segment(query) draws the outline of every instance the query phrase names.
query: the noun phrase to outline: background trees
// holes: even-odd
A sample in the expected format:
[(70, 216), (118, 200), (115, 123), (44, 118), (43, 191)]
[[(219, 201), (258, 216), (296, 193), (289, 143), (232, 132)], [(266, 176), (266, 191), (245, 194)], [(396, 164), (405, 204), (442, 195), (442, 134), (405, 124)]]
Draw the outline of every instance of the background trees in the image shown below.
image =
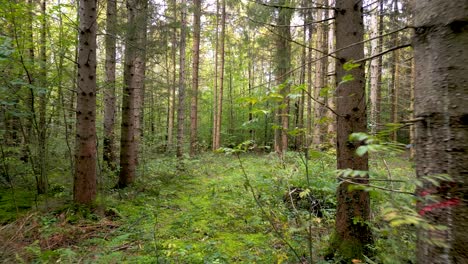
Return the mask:
[[(0, 69), (2, 73), (0, 80), (0, 184), (10, 191), (19, 182), (34, 195), (34, 202), (50, 198), (57, 186), (73, 190), (75, 202), (89, 204), (96, 198), (98, 188), (104, 195), (118, 180), (117, 187), (127, 187), (158, 169), (147, 161), (175, 156), (181, 161), (175, 167), (182, 171), (187, 152), (195, 165), (202, 152), (236, 147), (243, 142), (251, 152), (276, 152), (284, 168), (290, 160), (305, 156), (295, 170), (310, 176), (309, 166), (322, 164), (322, 157), (337, 154), (336, 160), (329, 160), (320, 171), (314, 171), (315, 183), (332, 174), (334, 187), (336, 174), (329, 172), (336, 167), (341, 171), (337, 196), (336, 247), (343, 258), (361, 258), (368, 253), (364, 247), (373, 241), (368, 224), (371, 220), (369, 195), (372, 177), (383, 176), (367, 165), (380, 161), (378, 154), (367, 155), (373, 144), (411, 147), (411, 137), (418, 137), (418, 174), (429, 182), (432, 174), (450, 174), (457, 180), (444, 182), (439, 202), (462, 203), (462, 190), (463, 159), (458, 156), (464, 145), (463, 78), (458, 83), (453, 79), (464, 69), (447, 47), (453, 44), (458, 59), (463, 59), (465, 17), (457, 12), (466, 8), (462, 3), (447, 4), (447, 10), (455, 9), (446, 19), (429, 21), (425, 14), (416, 17), (416, 60), (410, 47), (412, 20), (407, 1), (343, 1), (282, 1), (186, 0), (150, 1), (146, 0), (106, 1), (99, 5), (94, 1), (28, 0), (0, 1)], [(437, 224), (438, 211), (425, 213), (432, 204), (424, 200), (419, 206), (429, 224)], [(415, 6), (431, 14), (439, 12), (435, 5), (420, 2)], [(350, 134), (368, 131), (375, 137), (362, 136), (360, 141), (351, 141)], [(441, 248), (421, 243), (421, 250), (438, 254)], [(439, 211), (453, 214), (466, 214), (460, 209), (451, 207)], [(437, 165), (424, 167), (424, 160), (429, 157), (437, 161)], [(442, 54), (430, 60), (424, 49)], [(419, 192), (420, 196), (435, 186), (427, 183)], [(285, 181), (283, 176), (275, 184), (279, 193)], [(389, 178), (383, 189), (393, 189), (395, 183)], [(412, 112), (413, 86), (415, 91), (416, 116)], [(413, 124), (420, 126), (417, 133), (408, 133)], [(360, 173), (358, 178), (348, 177), (351, 170)], [(310, 215), (305, 224), (311, 230), (313, 220)], [(463, 227), (454, 226), (445, 236)], [(421, 236), (434, 236), (439, 234), (421, 232)], [(306, 194), (311, 184), (308, 178), (307, 187), (302, 186)], [(413, 82), (415, 64), (419, 73)], [(431, 85), (430, 94), (421, 93)], [(449, 89), (435, 89), (433, 84)], [(391, 198), (392, 205), (400, 200)], [(71, 191), (62, 196), (72, 197)]]

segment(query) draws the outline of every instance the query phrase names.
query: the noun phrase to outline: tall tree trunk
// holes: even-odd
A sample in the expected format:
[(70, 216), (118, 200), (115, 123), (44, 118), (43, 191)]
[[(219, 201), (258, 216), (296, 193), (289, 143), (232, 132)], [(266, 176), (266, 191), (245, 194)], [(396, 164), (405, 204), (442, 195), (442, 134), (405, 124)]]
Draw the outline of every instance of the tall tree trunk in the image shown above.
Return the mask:
[(76, 171), (74, 179), (74, 201), (83, 204), (91, 204), (95, 199), (97, 190), (96, 183), (96, 127), (95, 123), (96, 117), (96, 53), (97, 9), (97, 0), (80, 0), (79, 19), (79, 30), (80, 34), (79, 43), (78, 68), (78, 88), (77, 95), (76, 124), (76, 157)]
[(108, 0), (107, 3), (106, 28), (105, 45), (106, 59), (105, 63), (106, 77), (106, 88), (104, 91), (104, 126), (103, 149), (103, 160), (112, 170), (116, 170), (115, 139), (114, 133), (116, 104), (115, 89), (116, 71), (116, 49), (117, 9), (116, 0)]
[(46, 37), (47, 29), (46, 2), (47, 1), (43, 0), (41, 4), (41, 13), (42, 17), (41, 21), (40, 46), (40, 85), (43, 90), (39, 95), (39, 121), (37, 131), (38, 129), (38, 150), (39, 180), (37, 186), (38, 194), (43, 194), (47, 192), (48, 181), (47, 176), (46, 168), (47, 156), (47, 124), (46, 120), (47, 100), (47, 70)]
[[(328, 64), (328, 57), (322, 54), (327, 54), (328, 44), (327, 40), (328, 36), (327, 26), (323, 23), (317, 26), (317, 49), (322, 52), (316, 52), (316, 57), (321, 59), (316, 61), (315, 72), (315, 81), (314, 98), (322, 103), (315, 103), (314, 112), (314, 127), (312, 140), (312, 144), (316, 147), (320, 146), (323, 142), (326, 131), (326, 127), (325, 116), (326, 110), (323, 104), (327, 104), (327, 96), (322, 94), (322, 89), (325, 89), (326, 79)], [(328, 16), (328, 10), (322, 10), (317, 11), (318, 16), (318, 20), (325, 20)], [(327, 4), (325, 0), (321, 0), (317, 3), (320, 5), (325, 5)]]
[(216, 0), (216, 19), (215, 42), (215, 52), (214, 57), (215, 55), (214, 76), (213, 101), (213, 114), (212, 137), (212, 150), (216, 150), (217, 149), (216, 144), (217, 128), (217, 117), (218, 117), (217, 113), (218, 109), (217, 110), (218, 92), (218, 74), (219, 42), (219, 0)]
[[(415, 75), (415, 67), (414, 56), (411, 60), (411, 71), (410, 92), (410, 118), (412, 121), (415, 117), (414, 108), (414, 101)], [(410, 129), (410, 158), (412, 161), (415, 157), (415, 126), (411, 124)]]
[[(255, 61), (253, 56), (254, 56), (252, 52), (251, 41), (248, 35), (247, 34), (248, 50), (248, 96), (252, 98), (252, 89), (254, 85), (254, 69)], [(248, 120), (250, 125), (253, 119), (253, 114), (252, 112), (253, 108), (253, 104), (249, 102), (249, 107)], [(250, 128), (249, 133), (249, 138), (252, 140), (256, 139), (255, 138), (255, 130)]]
[[(312, 95), (312, 67), (313, 69), (312, 60), (312, 54), (313, 50), (309, 47), (307, 55), (307, 95), (308, 93), (307, 100), (307, 109), (306, 132), (305, 138), (306, 144), (306, 148), (311, 144), (312, 130), (312, 99), (310, 95)], [(312, 10), (308, 10), (308, 22), (304, 24), (308, 24), (308, 46), (312, 48), (313, 42), (313, 34), (314, 30), (313, 23), (310, 22), (314, 20), (313, 19)]]
[[(398, 105), (397, 107), (398, 102), (398, 98), (399, 76), (399, 69), (398, 65), (399, 63), (399, 53), (397, 49), (392, 55), (391, 76), (390, 90), (391, 96), (390, 95), (391, 105), (391, 110), (390, 117), (391, 123), (397, 123)], [(394, 0), (393, 2), (392, 24), (393, 27), (397, 28), (398, 20), (398, 0)], [(391, 140), (396, 141), (397, 139), (397, 130), (394, 130), (391, 135)], [(395, 37), (392, 42), (393, 47), (396, 47), (398, 44), (398, 39)]]
[[(301, 49), (301, 64), (300, 81), (300, 85), (304, 85), (304, 90), (306, 83), (307, 59), (307, 31), (308, 27), (307, 22), (308, 11), (304, 10), (302, 13), (302, 17), (304, 22), (303, 31), (302, 41), (303, 45)], [(305, 93), (302, 89), (300, 99), (296, 102), (297, 114), (296, 127), (300, 129), (304, 129), (304, 120), (305, 98)], [(301, 133), (295, 137), (295, 149), (299, 150), (303, 147), (304, 141), (304, 137), (305, 137), (304, 133)], [(308, 1), (302, 0), (301, 7), (307, 7)]]
[[(421, 202), (417, 205), (420, 215), (431, 224), (445, 226), (447, 229), (419, 229), (417, 247), (417, 263), (442, 263), (446, 264), (465, 263), (468, 259), (468, 206), (467, 202), (468, 192), (468, 106), (468, 68), (466, 63), (468, 59), (468, 12), (468, 1), (454, 1), (435, 0), (431, 1), (414, 1), (414, 16), (415, 35), (413, 41), (415, 64), (415, 118), (421, 120), (416, 123), (416, 176), (423, 181), (423, 186), (416, 190)], [(452, 178), (435, 186), (433, 183), (434, 175), (447, 174)]]
[(123, 188), (134, 182), (136, 175), (136, 169), (138, 161), (138, 151), (141, 133), (140, 128), (140, 118), (142, 103), (142, 96), (145, 78), (145, 61), (147, 14), (148, 0), (127, 0), (127, 13), (128, 17), (127, 36), (125, 48), (124, 82), (122, 108), (121, 139), (120, 164), (119, 182), (116, 187)]
[[(291, 36), (290, 27), (289, 27), (293, 13), (290, 8), (284, 8), (278, 7), (277, 27), (278, 33), (276, 37), (276, 73), (275, 73), (277, 82), (280, 88), (280, 92), (283, 97), (282, 101), (278, 107), (277, 114), (277, 119), (280, 129), (275, 129), (275, 151), (282, 155), (287, 151), (288, 147), (289, 112), (289, 96), (290, 84), (288, 83), (289, 79), (289, 73), (291, 65), (291, 46), (290, 42)], [(277, 4), (280, 6), (290, 6), (292, 3), (288, 0), (282, 0)]]
[(185, 137), (184, 133), (185, 117), (185, 90), (186, 86), (185, 81), (185, 66), (186, 58), (185, 54), (186, 42), (186, 0), (181, 0), (181, 23), (180, 44), (180, 48), (179, 73), (178, 108), (177, 115), (178, 119), (177, 140), (176, 153), (177, 157), (182, 157), (184, 153), (183, 146), (184, 148), (184, 141)]
[[(336, 109), (336, 96), (335, 98), (336, 90), (336, 83), (335, 60), (330, 60), (328, 67), (328, 75), (329, 73), (328, 84), (330, 90), (331, 90), (330, 94), (332, 95), (328, 100), (328, 106), (332, 109)], [(327, 116), (329, 120), (327, 130), (327, 141), (330, 146), (336, 146), (336, 122), (332, 121), (336, 119), (335, 113), (331, 111), (327, 111)], [(328, 50), (331, 51), (335, 50), (335, 30), (334, 21), (329, 23), (328, 34)], [(329, 17), (335, 17), (335, 10), (329, 10)], [(329, 6), (332, 7), (335, 5), (335, 0), (329, 0)]]
[[(380, 125), (380, 107), (381, 75), (381, 55), (379, 57), (371, 60), (370, 65), (370, 107), (371, 105), (370, 114), (370, 131), (373, 135), (377, 132)], [(380, 38), (376, 38), (380, 35), (381, 31), (379, 28), (379, 13), (383, 11), (379, 9), (380, 5), (379, 1), (378, 1), (372, 5), (372, 9), (374, 9), (374, 11), (371, 15), (370, 23), (371, 29), (370, 37), (376, 39), (371, 40), (371, 55), (379, 54), (380, 50)]]
[(226, 0), (222, 0), (221, 13), (221, 21), (220, 44), (220, 59), (219, 86), (217, 103), (216, 124), (215, 146), (215, 149), (218, 149), (221, 145), (221, 133), (222, 119), (223, 101), (224, 79), (225, 57), (225, 48), (226, 14)]
[(194, 22), (193, 45), (193, 54), (192, 77), (192, 89), (191, 112), (191, 124), (190, 147), (190, 155), (193, 156), (197, 153), (198, 140), (198, 132), (197, 134), (198, 126), (198, 103), (199, 69), (199, 63), (200, 41), (200, 27), (201, 5), (201, 0), (194, 0)]
[(177, 29), (175, 26), (177, 19), (177, 0), (172, 0), (173, 18), (173, 26), (171, 38), (171, 49), (172, 71), (172, 81), (168, 88), (169, 92), (169, 99), (168, 112), (167, 135), (167, 147), (166, 151), (168, 152), (173, 150), (173, 141), (175, 117), (176, 101), (176, 86), (177, 86), (176, 82), (177, 78), (176, 65), (177, 65), (176, 58), (177, 48), (176, 50), (177, 42)]
[[(344, 76), (350, 73), (354, 79), (340, 84), (336, 91), (337, 97), (337, 169), (342, 170), (347, 169), (368, 171), (368, 158), (367, 154), (361, 157), (356, 155), (356, 150), (362, 143), (348, 140), (351, 133), (366, 132), (366, 112), (364, 70), (363, 64), (347, 72), (344, 68), (344, 63), (359, 59), (364, 57), (364, 48), (362, 43), (364, 30), (362, 12), (362, 1), (336, 0), (336, 8), (341, 11), (336, 12), (336, 46), (337, 50), (352, 44), (361, 43), (337, 52), (336, 69), (337, 86)], [(369, 192), (362, 190), (348, 190), (351, 184), (347, 181), (341, 181), (337, 191), (336, 236), (334, 240), (334, 248), (346, 259), (361, 258), (369, 253), (366, 246), (372, 242), (372, 236), (371, 231), (367, 223), (370, 218), (370, 203)], [(352, 181), (366, 184), (367, 180), (356, 180)]]

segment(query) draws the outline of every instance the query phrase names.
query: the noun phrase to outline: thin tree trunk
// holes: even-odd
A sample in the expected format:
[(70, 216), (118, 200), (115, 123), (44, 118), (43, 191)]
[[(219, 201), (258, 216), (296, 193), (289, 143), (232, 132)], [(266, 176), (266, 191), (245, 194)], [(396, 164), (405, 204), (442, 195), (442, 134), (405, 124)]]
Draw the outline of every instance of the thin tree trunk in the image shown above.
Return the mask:
[(46, 120), (47, 100), (47, 70), (46, 39), (47, 25), (46, 6), (46, 2), (47, 1), (43, 0), (41, 4), (41, 15), (42, 13), (40, 40), (41, 44), (40, 49), (40, 84), (44, 90), (44, 91), (39, 94), (39, 112), (38, 135), (38, 151), (39, 179), (37, 188), (38, 194), (43, 194), (47, 192), (48, 182), (46, 169), (47, 155), (47, 124)]
[[(349, 71), (344, 71), (344, 63), (364, 57), (364, 48), (362, 43), (364, 30), (362, 12), (362, 1), (336, 0), (336, 8), (341, 11), (336, 13), (336, 46), (338, 50), (351, 44), (361, 43), (340, 51), (335, 55), (339, 58), (336, 62), (337, 85), (345, 75), (349, 74), (353, 75), (353, 80), (341, 83), (337, 89), (337, 170), (347, 169), (368, 171), (368, 156), (357, 156), (355, 152), (362, 143), (349, 140), (350, 134), (358, 132), (366, 132), (367, 123), (366, 116), (364, 65), (362, 64)], [(370, 218), (370, 201), (369, 192), (362, 190), (349, 191), (350, 183), (345, 181), (341, 181), (337, 191), (336, 236), (332, 245), (345, 260), (358, 259), (363, 259), (363, 255), (370, 254), (366, 246), (372, 242), (372, 236), (370, 228), (367, 223)], [(355, 181), (365, 184), (369, 181), (360, 179)]]
[(212, 151), (217, 150), (216, 144), (217, 130), (217, 120), (218, 114), (217, 116), (218, 107), (217, 109), (218, 93), (218, 73), (219, 41), (219, 0), (216, 0), (216, 15), (215, 48), (215, 52), (214, 57), (215, 55), (214, 76), (214, 80), (213, 103), (213, 117), (212, 140)]
[[(312, 128), (312, 98), (309, 96), (307, 96), (307, 109), (306, 132), (306, 137), (305, 135), (306, 146), (307, 148), (311, 144)], [(307, 94), (312, 96), (312, 66), (313, 68), (312, 61), (312, 50), (313, 49), (309, 48), (307, 58)], [(313, 21), (312, 10), (308, 10), (308, 23), (304, 23), (308, 25), (308, 45), (312, 48), (313, 40), (313, 34), (314, 30), (313, 25), (310, 21)]]
[(222, 0), (221, 15), (221, 22), (220, 45), (220, 61), (219, 86), (217, 104), (216, 130), (215, 141), (215, 149), (218, 149), (221, 145), (221, 131), (222, 121), (223, 101), (224, 79), (225, 54), (225, 42), (226, 20), (226, 0)]
[(186, 0), (181, 0), (181, 22), (180, 45), (180, 49), (179, 72), (178, 109), (177, 113), (178, 121), (176, 154), (179, 158), (183, 156), (184, 152), (184, 141), (185, 137), (184, 133), (185, 109), (185, 72), (185, 65), (186, 59), (185, 55), (186, 41)]
[(105, 42), (106, 58), (105, 64), (106, 76), (106, 88), (104, 91), (104, 126), (103, 149), (103, 160), (111, 170), (116, 170), (115, 139), (114, 133), (116, 104), (115, 89), (116, 71), (116, 39), (117, 9), (116, 0), (108, 0), (107, 3), (106, 30)]
[(74, 179), (74, 201), (83, 204), (91, 204), (95, 199), (97, 191), (96, 180), (96, 127), (95, 123), (96, 115), (96, 39), (97, 24), (96, 22), (97, 16), (97, 0), (80, 0), (80, 13), (79, 30), (80, 34), (79, 43), (78, 68), (78, 81), (76, 122), (76, 154), (75, 158), (76, 162), (76, 171)]
[[(381, 71), (381, 56), (370, 61), (370, 107), (371, 105), (370, 114), (370, 131), (373, 135), (377, 132), (380, 125), (380, 101)], [(370, 24), (371, 28), (371, 32), (370, 37), (375, 39), (371, 40), (371, 56), (380, 53), (380, 39), (376, 37), (379, 36), (381, 32), (379, 28), (379, 14), (382, 10), (379, 9), (380, 5), (379, 1), (371, 5), (374, 11), (371, 15), (371, 20)]]
[[(171, 84), (169, 88), (169, 105), (168, 114), (167, 137), (167, 147), (166, 151), (168, 152), (172, 151), (173, 144), (174, 126), (175, 120), (176, 98), (176, 86), (177, 86), (176, 82), (177, 78), (176, 65), (177, 65), (176, 58), (177, 48), (176, 50), (177, 42), (177, 28), (173, 25), (173, 30), (171, 38), (171, 47), (172, 69), (172, 80)], [(177, 20), (177, 0), (172, 0), (173, 16), (174, 16), (173, 21), (174, 25)]]
[(199, 68), (200, 36), (200, 32), (201, 0), (194, 0), (194, 19), (193, 48), (193, 54), (192, 77), (192, 89), (191, 112), (191, 124), (190, 147), (190, 155), (193, 156), (196, 154), (198, 145), (198, 100), (199, 72)]
[[(293, 12), (288, 8), (283, 8), (279, 7), (278, 10), (277, 24), (282, 25), (278, 27), (278, 33), (276, 39), (276, 76), (277, 82), (280, 87), (280, 92), (283, 97), (283, 99), (277, 110), (277, 119), (280, 129), (275, 129), (275, 150), (278, 154), (283, 155), (287, 151), (288, 147), (289, 112), (289, 106), (290, 102), (288, 96), (290, 88), (290, 84), (288, 83), (290, 67), (291, 67), (291, 43), (290, 45), (291, 34), (289, 26), (290, 24)], [(281, 0), (278, 4), (281, 6), (291, 5), (291, 2), (287, 0)]]
[[(410, 93), (410, 118), (412, 121), (415, 117), (414, 110), (414, 100), (415, 76), (415, 64), (414, 59), (415, 58), (411, 59), (411, 72)], [(415, 126), (411, 124), (410, 129), (410, 159), (413, 160), (415, 156)]]
[[(392, 57), (391, 74), (391, 81), (390, 86), (391, 94), (390, 98), (391, 102), (391, 110), (390, 119), (392, 123), (397, 123), (397, 112), (398, 96), (399, 78), (398, 71), (399, 71), (398, 62), (399, 58), (398, 57), (399, 53), (398, 50), (393, 52)], [(397, 27), (398, 19), (398, 0), (394, 0), (393, 3), (394, 4), (393, 9), (392, 20), (391, 18), (392, 23), (395, 28)], [(397, 130), (394, 130), (391, 135), (391, 140), (396, 141), (397, 139)], [(394, 47), (398, 45), (398, 39), (394, 37), (392, 44)]]
[[(417, 263), (442, 263), (447, 264), (466, 263), (468, 259), (467, 247), (468, 243), (468, 176), (467, 172), (468, 156), (468, 69), (468, 33), (467, 29), (468, 13), (468, 1), (456, 1), (435, 0), (431, 1), (414, 1), (414, 16), (415, 35), (413, 41), (415, 65), (415, 118), (419, 120), (416, 124), (416, 175), (424, 184), (416, 190), (420, 202), (417, 205), (419, 215), (432, 226), (444, 226), (444, 229), (422, 228), (418, 229), (417, 256)], [(439, 181), (437, 185), (433, 183), (438, 175), (449, 175), (450, 179)]]
[[(332, 95), (328, 102), (328, 106), (332, 109), (336, 109), (336, 87), (335, 85), (336, 81), (335, 64), (335, 60), (331, 60), (328, 65), (328, 85)], [(335, 123), (336, 115), (331, 111), (327, 111), (327, 116), (329, 121), (327, 129), (327, 140), (329, 145), (336, 147), (336, 121)], [(335, 50), (335, 30), (334, 21), (331, 21), (329, 25), (328, 32), (328, 50), (331, 51)], [(329, 6), (331, 7), (335, 6), (335, 0), (329, 0)], [(334, 17), (335, 14), (334, 10), (329, 10), (329, 17)]]
[[(319, 60), (317, 60), (315, 68), (315, 82), (314, 97), (322, 103), (315, 103), (314, 112), (314, 128), (312, 140), (312, 144), (316, 147), (320, 146), (323, 142), (325, 134), (326, 125), (325, 118), (325, 108), (323, 104), (327, 104), (327, 96), (322, 94), (322, 89), (324, 89), (326, 85), (326, 75), (328, 63), (328, 57), (322, 55), (327, 53), (328, 43), (327, 39), (328, 37), (327, 26), (323, 22), (321, 25), (317, 25), (317, 49), (322, 52), (316, 52), (316, 57), (318, 58), (323, 57)], [(325, 20), (328, 16), (328, 10), (320, 10), (317, 12), (318, 16), (317, 20)], [(327, 4), (325, 0), (321, 0), (317, 3), (320, 5), (325, 5)]]

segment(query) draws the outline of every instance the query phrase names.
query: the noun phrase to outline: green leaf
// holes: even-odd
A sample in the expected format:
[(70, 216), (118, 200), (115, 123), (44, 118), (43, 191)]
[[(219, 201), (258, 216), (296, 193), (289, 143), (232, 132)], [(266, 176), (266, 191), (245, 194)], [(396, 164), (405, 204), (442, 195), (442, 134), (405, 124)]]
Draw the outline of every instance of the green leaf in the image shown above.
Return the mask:
[(340, 84), (343, 84), (348, 82), (354, 80), (354, 78), (352, 74), (347, 74), (343, 76), (341, 81)]
[(299, 193), (299, 197), (301, 198), (305, 198), (305, 197), (309, 196), (310, 192), (311, 192), (310, 189), (305, 189), (305, 190)]
[(356, 151), (356, 154), (361, 157), (365, 155), (368, 151), (368, 146), (364, 145), (363, 145), (359, 147), (358, 147)]
[(356, 68), (360, 67), (362, 65), (359, 63), (354, 63), (353, 60), (351, 60), (347, 62), (343, 65), (343, 69), (346, 71), (349, 71)]

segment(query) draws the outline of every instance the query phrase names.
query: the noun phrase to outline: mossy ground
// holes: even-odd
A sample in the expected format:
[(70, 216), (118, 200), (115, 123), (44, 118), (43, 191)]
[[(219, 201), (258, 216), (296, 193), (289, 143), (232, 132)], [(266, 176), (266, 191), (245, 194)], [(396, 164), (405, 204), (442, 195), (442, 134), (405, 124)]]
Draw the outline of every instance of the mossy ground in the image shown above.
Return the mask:
[[(61, 205), (45, 211), (30, 211), (15, 221), (0, 227), (0, 257), (4, 262), (69, 263), (298, 263), (309, 259), (311, 247), (313, 263), (326, 263), (322, 256), (326, 253), (329, 236), (333, 231), (334, 208), (325, 209), (323, 218), (316, 217), (303, 210), (292, 211), (284, 204), (283, 197), (289, 186), (308, 187), (303, 164), (297, 153), (291, 153), (281, 162), (276, 155), (241, 154), (241, 158), (246, 171), (244, 175), (236, 156), (219, 154), (206, 154), (194, 159), (181, 161), (165, 157), (142, 161), (139, 179), (132, 187), (121, 190), (110, 189), (117, 179), (109, 173), (100, 177), (100, 194), (96, 207), (92, 210), (70, 206), (67, 202), (67, 189), (53, 200), (66, 201)], [(336, 185), (333, 157), (328, 155), (315, 158), (309, 162), (310, 189), (313, 195), (326, 199), (328, 203), (333, 204)], [(386, 194), (375, 193), (373, 198), (379, 201), (386, 199)], [(408, 169), (408, 163), (395, 158), (396, 162)], [(246, 175), (255, 192), (249, 190)], [(373, 207), (383, 206), (381, 201)], [(393, 177), (404, 177), (399, 173)], [(261, 204), (263, 211), (259, 208), (257, 202)]]

